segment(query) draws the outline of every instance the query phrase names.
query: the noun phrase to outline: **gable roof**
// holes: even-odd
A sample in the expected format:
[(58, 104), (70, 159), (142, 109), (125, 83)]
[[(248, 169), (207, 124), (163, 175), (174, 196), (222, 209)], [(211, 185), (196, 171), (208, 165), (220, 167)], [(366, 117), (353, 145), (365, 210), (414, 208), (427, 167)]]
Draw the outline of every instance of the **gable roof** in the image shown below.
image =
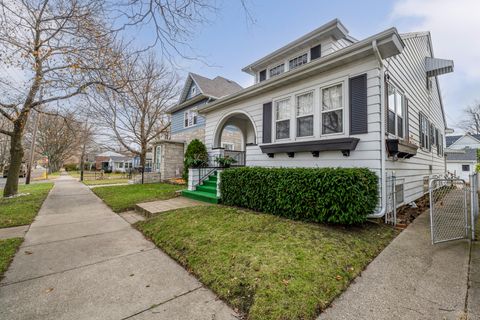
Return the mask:
[(460, 135), (446, 136), (446, 147), (449, 147), (458, 141), (462, 138), (466, 136), (469, 136), (478, 141), (479, 144), (480, 142), (480, 134), (473, 134), (467, 133), (463, 135)]
[(214, 79), (210, 79), (194, 73), (189, 73), (187, 77), (186, 81), (179, 100), (178, 104), (181, 104), (187, 100), (188, 93), (193, 82), (199, 88), (199, 94), (203, 95), (204, 97), (209, 98), (217, 99), (238, 91), (243, 89), (239, 84), (233, 81), (220, 76), (215, 77)]
[[(473, 148), (464, 148), (466, 149), (459, 150), (456, 152), (445, 152), (447, 161), (476, 161), (477, 159), (477, 149)], [(462, 152), (457, 152), (460, 151)]]

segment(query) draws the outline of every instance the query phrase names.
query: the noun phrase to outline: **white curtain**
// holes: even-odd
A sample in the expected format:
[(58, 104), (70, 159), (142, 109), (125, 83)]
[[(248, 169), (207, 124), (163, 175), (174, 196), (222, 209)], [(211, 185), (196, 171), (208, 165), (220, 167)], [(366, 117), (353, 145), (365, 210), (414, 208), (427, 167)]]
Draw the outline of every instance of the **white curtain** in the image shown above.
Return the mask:
[(296, 97), (297, 101), (297, 116), (300, 116), (313, 114), (313, 94), (311, 91), (310, 93), (304, 94)]
[(340, 84), (322, 90), (322, 109), (323, 111), (327, 111), (341, 108), (343, 107), (342, 96), (342, 85)]

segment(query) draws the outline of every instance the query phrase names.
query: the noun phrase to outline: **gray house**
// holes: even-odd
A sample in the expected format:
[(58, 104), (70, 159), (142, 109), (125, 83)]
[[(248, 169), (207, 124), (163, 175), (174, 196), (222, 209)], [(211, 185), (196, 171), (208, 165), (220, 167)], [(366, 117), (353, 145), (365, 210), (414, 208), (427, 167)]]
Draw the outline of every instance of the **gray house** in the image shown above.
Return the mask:
[[(184, 151), (190, 141), (197, 139), (205, 143), (205, 118), (198, 114), (198, 109), (216, 100), (237, 92), (243, 89), (240, 85), (235, 82), (219, 76), (212, 79), (207, 78), (193, 73), (189, 73), (177, 104), (168, 111), (171, 117), (171, 139), (167, 140), (160, 140), (152, 144), (153, 152), (153, 171), (161, 174), (162, 179), (167, 179), (178, 177), (183, 172), (183, 165)], [(237, 127), (232, 125), (224, 129), (222, 133), (223, 143), (216, 149), (235, 155), (243, 155), (241, 151), (243, 144), (241, 133)], [(242, 158), (239, 162), (245, 162)]]

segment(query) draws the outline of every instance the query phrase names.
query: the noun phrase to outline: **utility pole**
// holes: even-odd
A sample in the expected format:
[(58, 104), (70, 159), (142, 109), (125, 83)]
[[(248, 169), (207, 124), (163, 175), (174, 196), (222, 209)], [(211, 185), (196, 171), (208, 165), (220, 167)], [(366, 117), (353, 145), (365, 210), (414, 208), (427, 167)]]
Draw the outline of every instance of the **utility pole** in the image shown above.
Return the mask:
[(37, 114), (35, 118), (34, 130), (33, 131), (31, 144), (29, 161), (27, 169), (26, 182), (25, 182), (27, 185), (30, 184), (32, 167), (33, 166), (35, 149), (36, 143), (36, 136), (38, 128), (40, 117), (41, 115), (38, 111)]

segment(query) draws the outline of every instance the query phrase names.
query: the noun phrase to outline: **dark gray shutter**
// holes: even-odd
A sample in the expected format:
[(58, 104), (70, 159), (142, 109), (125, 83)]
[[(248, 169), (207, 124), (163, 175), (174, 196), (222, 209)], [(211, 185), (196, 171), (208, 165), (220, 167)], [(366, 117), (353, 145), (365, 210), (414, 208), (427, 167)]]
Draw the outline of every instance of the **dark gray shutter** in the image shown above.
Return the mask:
[(404, 112), (405, 112), (404, 116), (405, 126), (405, 131), (404, 138), (407, 142), (408, 141), (410, 140), (409, 129), (409, 101), (405, 96), (405, 105)]
[(367, 98), (367, 74), (363, 74), (349, 79), (350, 99), (350, 134), (363, 134), (368, 132), (368, 121)]
[(259, 73), (259, 82), (266, 80), (266, 69), (261, 71)]
[(310, 50), (310, 60), (314, 60), (321, 57), (321, 45), (319, 45), (312, 47)]
[(263, 143), (271, 143), (272, 125), (272, 103), (270, 102), (263, 104)]

